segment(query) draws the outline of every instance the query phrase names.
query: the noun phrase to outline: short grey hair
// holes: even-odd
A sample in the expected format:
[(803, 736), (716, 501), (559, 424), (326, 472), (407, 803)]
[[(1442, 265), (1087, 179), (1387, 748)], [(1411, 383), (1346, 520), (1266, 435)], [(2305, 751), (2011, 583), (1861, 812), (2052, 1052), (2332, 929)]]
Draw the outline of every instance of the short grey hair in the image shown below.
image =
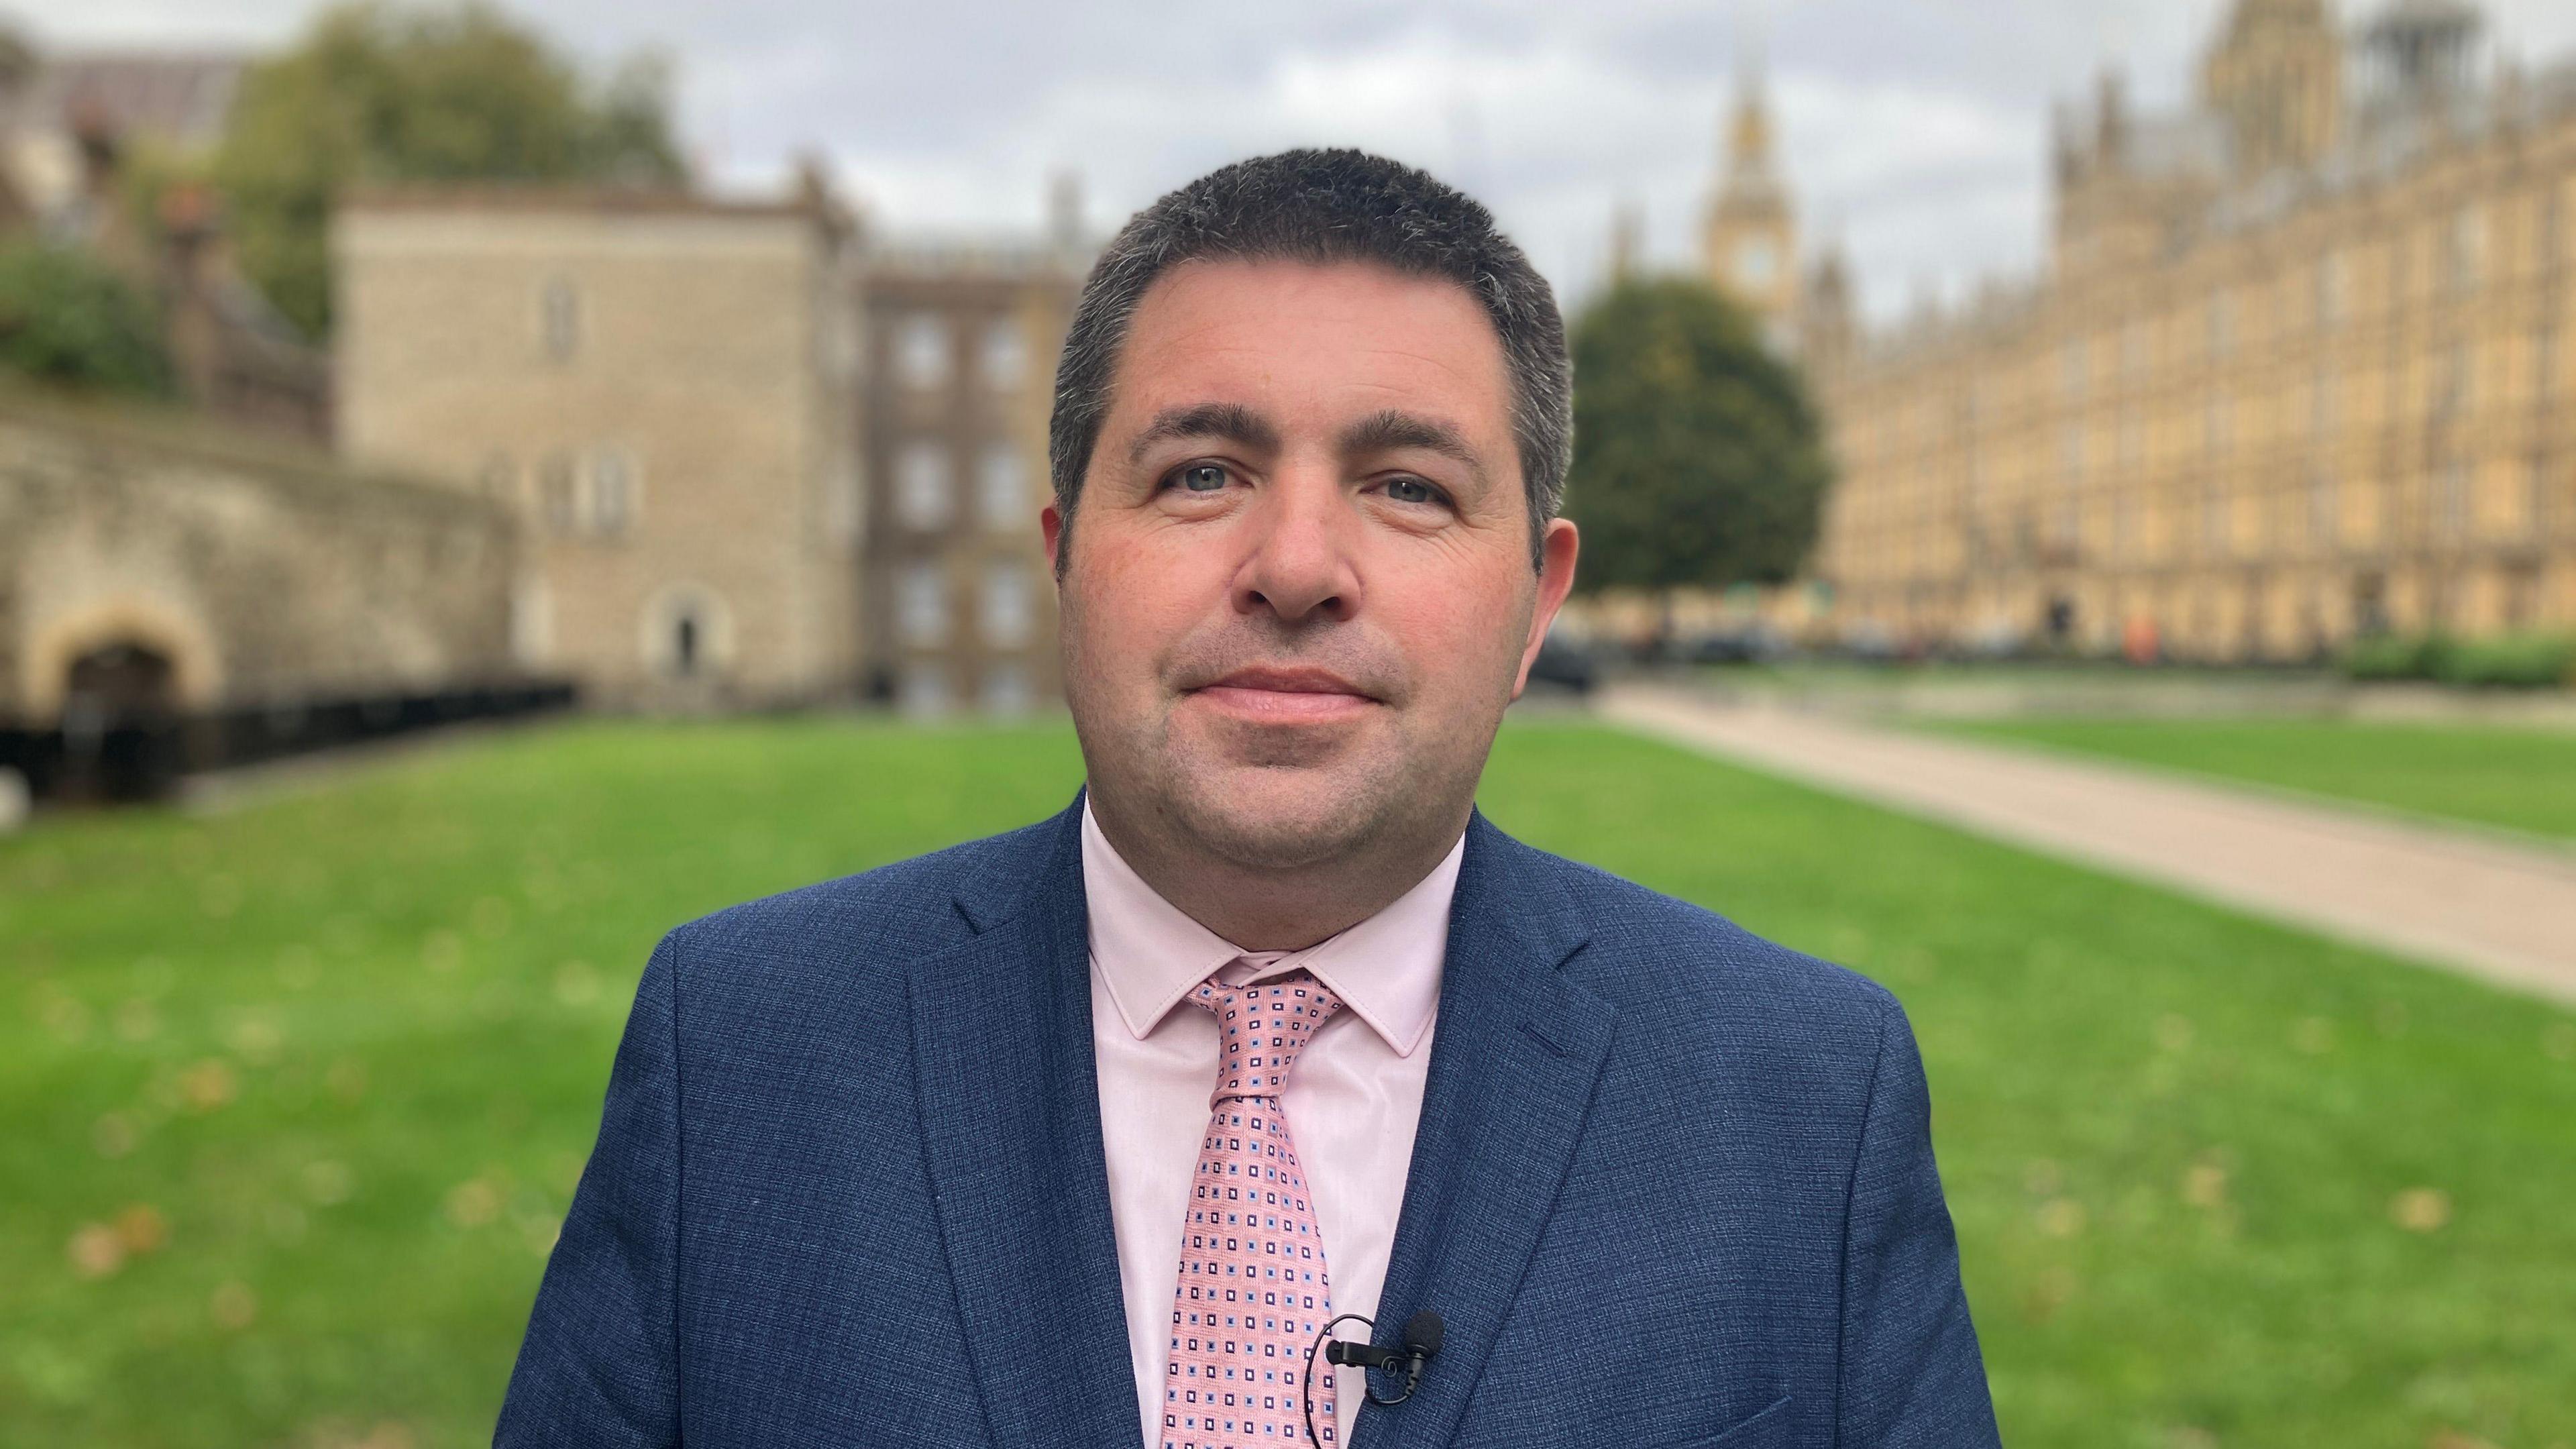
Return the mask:
[(1512, 421), (1531, 524), (1533, 566), (1542, 564), (1545, 527), (1561, 506), (1572, 446), (1571, 369), (1564, 324), (1550, 287), (1482, 205), (1423, 171), (1356, 149), (1300, 149), (1233, 163), (1183, 185), (1133, 216), (1103, 250), (1080, 292), (1058, 364), (1049, 437), (1051, 483), (1066, 537), (1060, 540), (1058, 571), (1068, 556), (1072, 515), (1109, 406), (1112, 380), (1136, 307), (1158, 278), (1185, 261), (1207, 259), (1375, 263), (1408, 275), (1448, 279), (1467, 289), (1491, 320), (1505, 354), (1512, 393)]

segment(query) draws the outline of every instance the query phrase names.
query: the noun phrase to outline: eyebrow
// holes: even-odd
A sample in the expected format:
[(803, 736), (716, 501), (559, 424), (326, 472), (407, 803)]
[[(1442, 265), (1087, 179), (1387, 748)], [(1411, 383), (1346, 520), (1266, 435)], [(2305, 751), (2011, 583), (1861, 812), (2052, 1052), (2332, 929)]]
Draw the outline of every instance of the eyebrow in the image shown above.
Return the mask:
[(1249, 407), (1231, 403), (1204, 403), (1163, 410), (1138, 434), (1131, 446), (1131, 463), (1141, 462), (1145, 454), (1158, 443), (1184, 438), (1219, 438), (1262, 451), (1276, 451), (1280, 442), (1277, 429)]
[(1485, 476), (1485, 461), (1458, 430), (1445, 423), (1395, 409), (1385, 409), (1345, 427), (1337, 443), (1346, 457), (1404, 449), (1423, 449), (1449, 458), (1468, 468), (1481, 483)]

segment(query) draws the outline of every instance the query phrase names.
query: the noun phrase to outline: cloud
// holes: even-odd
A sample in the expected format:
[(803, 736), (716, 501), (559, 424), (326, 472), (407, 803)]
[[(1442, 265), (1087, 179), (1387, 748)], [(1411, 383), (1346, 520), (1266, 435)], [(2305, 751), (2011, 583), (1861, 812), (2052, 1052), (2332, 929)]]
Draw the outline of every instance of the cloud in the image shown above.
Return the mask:
[[(799, 148), (824, 150), (881, 222), (897, 230), (1037, 226), (1048, 175), (1070, 167), (1085, 176), (1094, 225), (1107, 225), (1209, 165), (1290, 144), (1360, 144), (1427, 166), (1483, 197), (1566, 294), (1578, 297), (1601, 273), (1613, 207), (1642, 202), (1655, 256), (1685, 263), (1717, 159), (1717, 137), (1746, 40), (1763, 36), (1790, 180), (1809, 228), (1848, 246), (1868, 313), (1886, 318), (1923, 288), (1954, 295), (1978, 279), (2035, 267), (2045, 220), (2045, 122), (2052, 97), (2084, 93), (2106, 59), (2122, 63), (2142, 104), (2172, 105), (2188, 94), (2199, 56), (2230, 0), (1769, 0), (1759, 15), (1706, 0), (1307, 0), (1139, 0), (1097, 8), (1008, 0), (856, 5), (837, 0), (514, 0), (512, 7), (596, 63), (651, 43), (678, 59), (687, 144), (727, 185), (774, 186)], [(310, 0), (53, 0), (28, 19), (41, 42), (78, 45), (278, 44), (307, 21)], [(2493, 33), (2524, 56), (2576, 58), (2576, 7), (2561, 0), (2490, 0)], [(2345, 0), (2347, 15), (2376, 11), (2376, 0)]]
[[(1643, 202), (1655, 259), (1679, 267), (1695, 257), (1697, 220), (1717, 172), (1722, 121), (1733, 101), (1726, 72), (1671, 78), (1642, 75), (1615, 56), (1553, 35), (1507, 50), (1443, 24), (1420, 22), (1362, 52), (1289, 47), (1256, 70), (1219, 79), (1183, 75), (1152, 82), (1074, 74), (1040, 90), (1010, 125), (965, 144), (924, 147), (911, 138), (835, 152), (852, 184), (890, 224), (931, 217), (987, 224), (1032, 224), (1047, 173), (1070, 166), (1083, 172), (1102, 224), (1222, 161), (1292, 145), (1354, 144), (1428, 167), (1484, 198), (1564, 291), (1579, 296), (1601, 272), (1613, 208)], [(1893, 311), (1919, 273), (1953, 285), (1993, 266), (2027, 266), (2037, 234), (2041, 142), (2031, 118), (1966, 94), (1795, 71), (1772, 82), (1793, 183), (1812, 226), (1847, 242), (1858, 260), (1869, 306)]]

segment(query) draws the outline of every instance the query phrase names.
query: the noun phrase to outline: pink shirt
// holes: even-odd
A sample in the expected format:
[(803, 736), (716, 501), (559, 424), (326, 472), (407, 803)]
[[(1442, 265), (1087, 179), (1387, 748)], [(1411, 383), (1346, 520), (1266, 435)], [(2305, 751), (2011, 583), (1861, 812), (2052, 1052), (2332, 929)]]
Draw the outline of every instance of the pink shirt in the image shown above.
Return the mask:
[[(1144, 1443), (1159, 1449), (1163, 1432), (1163, 1386), (1185, 1216), (1217, 1071), (1219, 1035), (1214, 1017), (1184, 1000), (1196, 985), (1245, 954), (1164, 900), (1124, 862), (1099, 830), (1086, 802), (1082, 828), (1082, 861), (1088, 912), (1093, 1031), (1112, 1212)], [(1229, 985), (1306, 968), (1342, 998), (1346, 1007), (1318, 1031), (1294, 1067), (1282, 1104), (1322, 1231), (1334, 1313), (1375, 1313), (1403, 1197), (1428, 1067), (1452, 899), (1464, 837), (1424, 879), (1380, 913), (1298, 953), (1260, 953), (1225, 976)], [(1360, 1371), (1348, 1369), (1336, 1393), (1342, 1442), (1347, 1444), (1362, 1396)], [(1366, 1338), (1355, 1322), (1336, 1331), (1340, 1338)]]

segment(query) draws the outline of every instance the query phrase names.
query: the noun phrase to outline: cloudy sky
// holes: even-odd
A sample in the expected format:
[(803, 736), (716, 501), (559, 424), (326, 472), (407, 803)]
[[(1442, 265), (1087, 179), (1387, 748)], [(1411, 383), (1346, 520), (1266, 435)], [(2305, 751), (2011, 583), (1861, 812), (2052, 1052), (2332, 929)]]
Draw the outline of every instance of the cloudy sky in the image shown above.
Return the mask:
[[(889, 230), (937, 231), (1036, 226), (1049, 174), (1078, 171), (1094, 226), (1106, 227), (1171, 185), (1226, 159), (1297, 143), (1357, 143), (1431, 168), (1488, 200), (1563, 291), (1578, 297), (1602, 273), (1614, 207), (1642, 207), (1654, 256), (1681, 262), (1715, 167), (1719, 125), (1748, 47), (1761, 51), (1808, 240), (1838, 239), (1853, 257), (1869, 312), (1884, 319), (1926, 293), (1953, 294), (1976, 278), (2034, 267), (2042, 234), (2046, 121), (2053, 99), (2085, 93), (2106, 61), (2122, 64), (2142, 105), (2174, 105), (2229, 0), (1477, 0), (1445, 4), (1350, 0), (1138, 0), (1099, 6), (1016, 0), (897, 4), (820, 0), (514, 0), (508, 6), (593, 63), (654, 46), (677, 61), (683, 135), (708, 174), (734, 189), (774, 185), (797, 150), (825, 152), (854, 196)], [(42, 43), (60, 47), (266, 46), (290, 39), (311, 14), (312, 0), (4, 0)], [(2576, 7), (2563, 0), (2488, 0), (2490, 40), (2536, 64), (2576, 60)], [(2347, 14), (2375, 11), (2380, 0), (2343, 0)]]

